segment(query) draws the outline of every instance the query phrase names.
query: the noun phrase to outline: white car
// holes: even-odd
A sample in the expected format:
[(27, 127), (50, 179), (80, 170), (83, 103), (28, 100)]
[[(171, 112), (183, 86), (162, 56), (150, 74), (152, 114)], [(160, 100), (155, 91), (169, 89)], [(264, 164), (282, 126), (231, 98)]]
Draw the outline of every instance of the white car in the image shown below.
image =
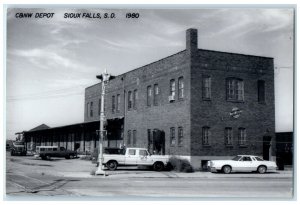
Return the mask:
[(208, 169), (212, 172), (216, 172), (221, 171), (224, 173), (228, 174), (232, 172), (251, 172), (256, 171), (260, 173), (264, 173), (268, 171), (274, 171), (278, 168), (277, 167), (276, 163), (272, 161), (267, 161), (257, 156), (247, 155), (237, 155), (237, 156), (230, 160), (212, 160), (208, 162)]

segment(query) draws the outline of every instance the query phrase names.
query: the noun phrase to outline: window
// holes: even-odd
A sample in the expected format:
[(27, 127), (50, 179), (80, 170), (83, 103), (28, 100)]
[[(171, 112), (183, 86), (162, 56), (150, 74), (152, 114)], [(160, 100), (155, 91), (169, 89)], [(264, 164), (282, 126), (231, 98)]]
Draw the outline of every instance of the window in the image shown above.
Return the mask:
[(203, 76), (202, 81), (202, 98), (205, 99), (211, 99), (211, 78), (208, 76)]
[(57, 151), (57, 148), (53, 148), (53, 151)]
[(90, 102), (90, 117), (93, 117), (93, 102)]
[(158, 101), (159, 91), (158, 84), (154, 84), (154, 102), (153, 102), (155, 107), (156, 106), (158, 105)]
[(145, 150), (139, 150), (139, 156), (147, 156), (148, 154), (149, 153)]
[(116, 107), (115, 96), (112, 96), (112, 113), (116, 113), (115, 112)]
[(130, 91), (128, 91), (128, 109), (129, 111), (132, 107), (132, 100), (133, 102), (132, 96), (132, 92)]
[(133, 130), (133, 140), (132, 141), (133, 145), (136, 145), (136, 139), (137, 141), (136, 134), (136, 130)]
[(170, 142), (171, 146), (174, 146), (175, 144), (175, 129), (176, 128), (172, 127), (170, 129)]
[(127, 145), (130, 145), (131, 143), (131, 130), (129, 130), (127, 136)]
[(119, 95), (118, 93), (117, 98), (116, 111), (119, 112), (120, 112), (120, 106), (121, 102), (120, 93)]
[(244, 128), (239, 128), (239, 131), (238, 142), (240, 146), (245, 145), (246, 145), (246, 129)]
[(258, 102), (263, 103), (265, 102), (265, 81), (261, 80), (258, 80), (257, 84), (258, 86)]
[(259, 157), (256, 157), (254, 158), (258, 161), (265, 161)]
[(245, 156), (240, 160), (243, 161), (252, 161), (250, 157), (246, 156)]
[(171, 80), (170, 81), (170, 96), (175, 96), (175, 80), (173, 79)]
[(184, 81), (183, 77), (179, 77), (178, 80), (178, 99), (183, 99), (184, 97)]
[(147, 89), (147, 106), (151, 106), (152, 91), (152, 87), (150, 86), (148, 86)]
[(231, 127), (227, 127), (226, 129), (225, 127), (225, 145), (230, 146), (232, 146), (232, 136), (233, 138), (232, 133), (232, 128)]
[(183, 128), (182, 127), (178, 127), (178, 144), (179, 146), (183, 145)]
[(227, 100), (232, 101), (244, 101), (244, 84), (243, 80), (235, 78), (228, 78), (227, 81)]
[(133, 109), (136, 109), (137, 99), (138, 95), (137, 90), (134, 90), (133, 95)]
[(135, 155), (136, 154), (136, 150), (134, 149), (129, 149), (129, 155)]
[(202, 145), (209, 145), (209, 140), (210, 142), (209, 138), (210, 132), (210, 128), (206, 126), (204, 127), (202, 127)]

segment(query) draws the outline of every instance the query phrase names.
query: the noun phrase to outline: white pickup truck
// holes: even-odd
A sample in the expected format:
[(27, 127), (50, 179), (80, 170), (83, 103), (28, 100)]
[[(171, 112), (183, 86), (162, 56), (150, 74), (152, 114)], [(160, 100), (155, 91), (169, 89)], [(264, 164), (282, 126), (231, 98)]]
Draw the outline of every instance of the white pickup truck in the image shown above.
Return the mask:
[(169, 157), (168, 156), (156, 155), (151, 155), (146, 148), (126, 148), (126, 150), (119, 152), (121, 154), (104, 154), (103, 157), (103, 165), (107, 165), (105, 166), (110, 170), (115, 170), (119, 166), (136, 166), (141, 165), (154, 167), (152, 168), (157, 171), (162, 171), (165, 167), (169, 161)]

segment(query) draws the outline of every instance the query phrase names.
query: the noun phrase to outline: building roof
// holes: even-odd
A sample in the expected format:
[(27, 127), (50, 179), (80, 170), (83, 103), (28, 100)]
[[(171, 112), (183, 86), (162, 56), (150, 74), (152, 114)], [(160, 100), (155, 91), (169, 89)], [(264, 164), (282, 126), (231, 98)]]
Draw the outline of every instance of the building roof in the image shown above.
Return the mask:
[(28, 131), (36, 131), (40, 130), (49, 129), (50, 127), (45, 124), (42, 124)]

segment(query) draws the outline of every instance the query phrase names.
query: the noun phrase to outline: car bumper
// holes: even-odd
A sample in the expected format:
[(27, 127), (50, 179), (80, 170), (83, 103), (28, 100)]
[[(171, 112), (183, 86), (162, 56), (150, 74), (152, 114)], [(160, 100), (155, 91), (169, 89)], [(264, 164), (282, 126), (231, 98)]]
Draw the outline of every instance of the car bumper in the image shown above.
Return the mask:
[(217, 172), (217, 169), (214, 167), (208, 167), (208, 171), (213, 172)]

